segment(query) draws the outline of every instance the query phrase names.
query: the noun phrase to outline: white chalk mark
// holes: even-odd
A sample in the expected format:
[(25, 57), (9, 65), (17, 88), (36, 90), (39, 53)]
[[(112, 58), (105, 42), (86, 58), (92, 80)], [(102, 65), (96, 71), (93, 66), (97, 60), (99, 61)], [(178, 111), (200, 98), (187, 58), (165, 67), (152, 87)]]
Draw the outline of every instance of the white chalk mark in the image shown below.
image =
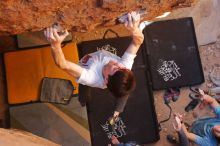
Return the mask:
[(164, 81), (166, 81), (166, 82), (171, 80), (171, 81), (176, 79), (181, 76), (180, 71), (179, 73), (180, 68), (177, 65), (173, 60), (169, 61), (164, 61), (160, 60), (161, 63), (162, 61), (162, 64), (157, 71), (158, 71), (159, 74), (163, 76)]
[(126, 135), (125, 127), (126, 129), (126, 127), (124, 123), (120, 117), (119, 116), (117, 122), (116, 120), (114, 125), (110, 125), (107, 120), (106, 123), (102, 125), (101, 126), (104, 131), (107, 135), (107, 136), (110, 140), (113, 135), (118, 138), (124, 136), (122, 135)]
[(156, 17), (156, 18), (160, 19), (158, 18), (163, 18), (168, 16), (171, 12), (166, 12), (161, 15)]
[(114, 47), (108, 44), (100, 47), (97, 47), (97, 51), (102, 50), (108, 51), (116, 55), (117, 55), (117, 48)]

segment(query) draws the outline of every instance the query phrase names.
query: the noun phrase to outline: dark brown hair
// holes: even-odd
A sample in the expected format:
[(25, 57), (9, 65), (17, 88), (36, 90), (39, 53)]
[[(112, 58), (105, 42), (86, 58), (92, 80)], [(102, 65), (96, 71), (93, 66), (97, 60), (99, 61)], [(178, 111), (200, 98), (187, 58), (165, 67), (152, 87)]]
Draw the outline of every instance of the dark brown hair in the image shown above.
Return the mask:
[(131, 70), (125, 69), (121, 69), (117, 71), (111, 76), (109, 76), (108, 80), (107, 87), (113, 95), (117, 98), (119, 98), (127, 95), (132, 91), (135, 89), (136, 85), (136, 81), (134, 75)]

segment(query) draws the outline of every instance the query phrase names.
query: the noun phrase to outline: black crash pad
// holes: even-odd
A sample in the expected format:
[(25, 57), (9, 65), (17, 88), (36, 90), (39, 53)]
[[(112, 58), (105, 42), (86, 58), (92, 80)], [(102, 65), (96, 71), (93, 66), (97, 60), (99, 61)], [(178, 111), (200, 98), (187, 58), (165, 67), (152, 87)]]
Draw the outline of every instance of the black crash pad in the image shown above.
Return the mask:
[[(137, 82), (137, 86), (134, 92), (130, 96), (124, 111), (120, 116), (120, 120), (116, 123), (117, 127), (116, 130), (112, 130), (112, 126), (108, 124), (107, 120), (113, 113), (116, 101), (115, 99), (107, 89), (106, 90), (95, 88), (91, 88), (91, 97), (87, 104), (87, 109), (89, 124), (90, 133), (93, 146), (97, 146), (106, 145), (110, 143), (110, 139), (112, 134), (119, 138), (119, 140), (123, 142), (132, 141), (136, 141), (143, 144), (153, 142), (159, 140), (159, 135), (158, 124), (155, 111), (153, 97), (152, 92), (152, 88), (148, 79), (146, 72), (147, 67), (145, 64), (145, 56), (142, 48), (140, 48), (132, 69), (135, 75)], [(122, 55), (130, 43), (132, 39), (129, 37), (124, 37), (120, 38), (116, 38), (84, 42), (79, 45), (80, 59), (84, 55), (95, 51), (100, 48), (107, 48), (102, 46), (110, 45), (108, 50), (115, 51), (118, 56)]]
[[(159, 138), (159, 133), (157, 121), (154, 106), (153, 98), (152, 94), (151, 89), (147, 83), (148, 82), (145, 75), (145, 71), (142, 69), (137, 69), (134, 71), (137, 81), (137, 87), (135, 91), (131, 94), (129, 98), (126, 106), (123, 113), (120, 116), (121, 120), (117, 123), (117, 127), (115, 131), (111, 129), (113, 128), (109, 125), (107, 121), (109, 117), (113, 114), (115, 101), (114, 97), (112, 97), (108, 90), (105, 90), (94, 88), (91, 91), (91, 99), (88, 101), (87, 108), (89, 123), (90, 132), (91, 132), (92, 145), (95, 146), (107, 145), (110, 141), (111, 135), (113, 134), (118, 137), (121, 142), (135, 141), (141, 144), (144, 144), (157, 141)], [(145, 81), (145, 83), (142, 82)]]
[(155, 22), (148, 26), (144, 29), (145, 41), (144, 40), (145, 45), (145, 49), (147, 56), (147, 61), (150, 67), (149, 72), (150, 72), (154, 90), (155, 89), (164, 89), (168, 88), (175, 87), (189, 86), (204, 83), (204, 77), (200, 59), (196, 37), (192, 18), (182, 18), (180, 19), (168, 20)]

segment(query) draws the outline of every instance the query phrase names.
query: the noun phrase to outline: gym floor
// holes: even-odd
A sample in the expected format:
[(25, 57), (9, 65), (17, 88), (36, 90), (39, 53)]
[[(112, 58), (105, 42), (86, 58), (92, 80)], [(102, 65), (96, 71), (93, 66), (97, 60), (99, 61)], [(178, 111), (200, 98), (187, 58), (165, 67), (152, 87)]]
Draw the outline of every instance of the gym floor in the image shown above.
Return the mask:
[[(10, 106), (11, 122), (11, 127), (14, 128), (26, 130), (33, 133), (37, 135), (48, 139), (56, 143), (66, 146), (74, 145), (79, 146), (89, 146), (90, 142), (86, 112), (85, 108), (82, 108), (78, 103), (75, 97), (68, 106), (60, 106), (49, 104), (40, 103), (30, 104), (19, 106)], [(220, 53), (220, 39), (219, 37), (218, 42), (204, 46), (199, 47), (200, 54), (202, 62), (205, 78), (205, 83), (199, 86), (204, 89), (206, 89), (213, 85), (209, 80), (208, 76), (214, 67), (219, 67), (220, 65), (219, 61)], [(16, 45), (14, 37), (8, 36), (1, 36), (0, 39), (0, 108), (0, 119), (4, 118), (4, 112), (8, 105), (4, 104), (7, 98), (6, 91), (6, 81), (4, 72), (3, 53), (9, 51), (16, 50)], [(175, 102), (170, 104), (174, 112), (185, 114), (185, 120), (189, 125), (195, 120), (200, 117), (206, 115), (211, 115), (211, 110), (208, 108), (201, 110), (197, 108), (187, 114), (184, 109), (191, 100), (188, 96), (189, 92), (190, 92), (188, 87), (183, 87), (185, 88), (181, 88), (181, 93), (179, 99)], [(158, 120), (158, 121), (162, 121), (168, 117), (169, 110), (164, 103), (163, 98), (164, 91), (155, 91), (154, 94), (155, 104)], [(157, 142), (152, 144), (148, 144), (145, 146), (159, 146), (164, 145), (168, 146), (173, 144), (168, 143), (166, 139), (166, 134), (176, 134), (172, 126), (173, 116), (169, 121), (162, 124), (161, 123), (162, 129), (160, 133), (160, 140)], [(73, 33), (73, 40), (79, 42), (89, 40), (97, 39), (101, 39), (106, 29), (98, 29), (94, 31), (87, 33)], [(116, 31), (121, 36), (125, 36), (129, 33), (121, 26), (117, 26), (110, 28)], [(108, 37), (114, 37), (114, 34), (109, 34)]]

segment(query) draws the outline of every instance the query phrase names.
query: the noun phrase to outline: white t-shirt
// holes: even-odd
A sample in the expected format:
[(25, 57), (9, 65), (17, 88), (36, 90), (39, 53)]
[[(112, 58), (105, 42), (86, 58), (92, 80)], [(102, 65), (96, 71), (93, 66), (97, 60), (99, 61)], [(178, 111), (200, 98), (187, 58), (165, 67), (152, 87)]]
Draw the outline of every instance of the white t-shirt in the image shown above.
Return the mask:
[(99, 51), (86, 55), (81, 59), (79, 64), (83, 67), (83, 70), (80, 77), (77, 80), (77, 82), (81, 84), (86, 85), (93, 87), (102, 88), (102, 89), (107, 88), (106, 84), (105, 84), (102, 72), (104, 66), (111, 61), (116, 61), (121, 64), (125, 66), (127, 69), (131, 70), (134, 60), (134, 59), (136, 56), (136, 55), (125, 52), (121, 58), (120, 57), (109, 52), (104, 50), (99, 50)]

